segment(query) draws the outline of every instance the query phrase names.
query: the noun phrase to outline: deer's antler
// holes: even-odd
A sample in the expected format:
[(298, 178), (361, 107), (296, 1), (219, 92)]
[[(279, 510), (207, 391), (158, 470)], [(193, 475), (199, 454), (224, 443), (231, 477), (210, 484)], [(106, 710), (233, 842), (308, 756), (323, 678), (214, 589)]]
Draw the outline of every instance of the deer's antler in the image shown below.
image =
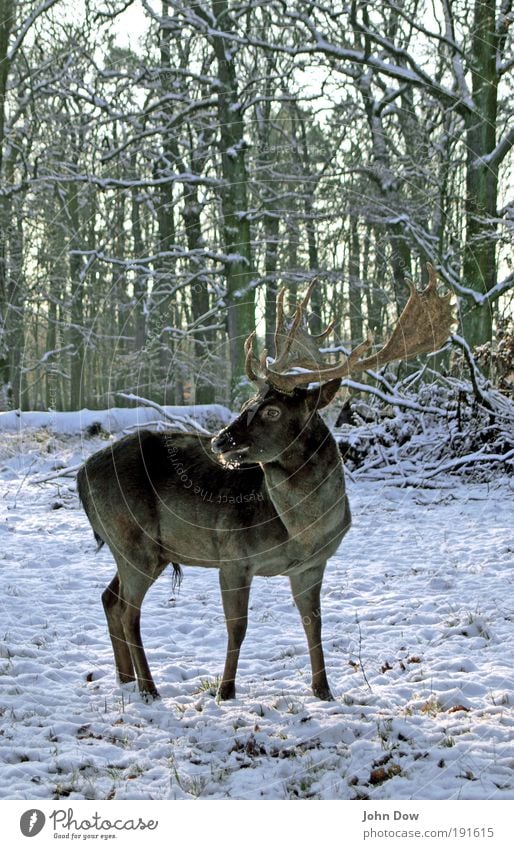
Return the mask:
[[(263, 350), (258, 360), (253, 351), (255, 332), (250, 335), (245, 342), (246, 372), (250, 380), (257, 383), (266, 381), (280, 391), (289, 394), (297, 387), (316, 381), (321, 382), (347, 377), (370, 368), (377, 369), (394, 360), (407, 359), (436, 350), (442, 346), (450, 334), (454, 318), (453, 308), (450, 302), (451, 293), (440, 297), (437, 293), (437, 274), (432, 265), (428, 262), (429, 282), (424, 291), (418, 292), (409, 279), (410, 297), (391, 335), (383, 347), (373, 355), (362, 358), (373, 346), (373, 339), (371, 335), (354, 349), (347, 358), (335, 365), (328, 365), (323, 361), (319, 346), (333, 328), (333, 324), (329, 325), (325, 331), (317, 336), (312, 335), (307, 331), (305, 313), (315, 281), (311, 283), (303, 300), (296, 308), (293, 317), (288, 322), (284, 316), (283, 303), (286, 289), (282, 289), (277, 296), (277, 315), (275, 336), (276, 358), (272, 363), (267, 364), (267, 351)], [(290, 369), (299, 367), (306, 370), (301, 372), (287, 373)]]

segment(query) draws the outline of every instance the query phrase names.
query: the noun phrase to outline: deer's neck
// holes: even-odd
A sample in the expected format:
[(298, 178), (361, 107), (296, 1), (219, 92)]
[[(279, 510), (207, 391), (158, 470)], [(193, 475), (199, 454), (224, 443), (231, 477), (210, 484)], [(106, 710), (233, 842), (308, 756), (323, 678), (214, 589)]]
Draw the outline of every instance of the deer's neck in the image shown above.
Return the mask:
[(346, 499), (342, 463), (338, 448), (330, 432), (320, 417), (316, 416), (310, 428), (285, 452), (275, 461), (262, 465), (268, 494), (288, 534), (289, 539), (304, 551), (322, 547), (325, 539), (334, 539), (345, 526)]

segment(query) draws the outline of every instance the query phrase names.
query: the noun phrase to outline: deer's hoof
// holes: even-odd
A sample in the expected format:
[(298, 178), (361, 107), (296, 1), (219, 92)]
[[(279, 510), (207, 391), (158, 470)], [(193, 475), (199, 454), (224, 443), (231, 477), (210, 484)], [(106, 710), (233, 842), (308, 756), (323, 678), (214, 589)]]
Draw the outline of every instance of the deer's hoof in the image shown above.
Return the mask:
[(314, 696), (321, 700), (328, 701), (334, 701), (334, 698), (328, 686), (321, 686), (319, 687), (313, 687), (313, 692)]
[(135, 674), (131, 673), (123, 673), (119, 672), (118, 675), (118, 679), (120, 684), (124, 684), (136, 682), (136, 678)]
[(218, 690), (218, 698), (222, 701), (230, 700), (235, 698), (236, 693), (235, 686), (233, 682), (226, 683), (221, 683)]
[(142, 699), (148, 704), (150, 704), (155, 701), (160, 699), (160, 695), (156, 688), (150, 691), (142, 691), (141, 694)]

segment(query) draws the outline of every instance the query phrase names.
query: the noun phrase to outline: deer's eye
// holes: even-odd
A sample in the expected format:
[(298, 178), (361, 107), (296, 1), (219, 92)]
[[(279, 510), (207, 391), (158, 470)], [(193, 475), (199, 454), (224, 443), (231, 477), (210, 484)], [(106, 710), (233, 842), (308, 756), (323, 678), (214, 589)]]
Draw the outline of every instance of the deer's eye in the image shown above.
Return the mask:
[(278, 419), (281, 414), (281, 410), (277, 407), (271, 406), (267, 406), (263, 411), (263, 416), (270, 419)]

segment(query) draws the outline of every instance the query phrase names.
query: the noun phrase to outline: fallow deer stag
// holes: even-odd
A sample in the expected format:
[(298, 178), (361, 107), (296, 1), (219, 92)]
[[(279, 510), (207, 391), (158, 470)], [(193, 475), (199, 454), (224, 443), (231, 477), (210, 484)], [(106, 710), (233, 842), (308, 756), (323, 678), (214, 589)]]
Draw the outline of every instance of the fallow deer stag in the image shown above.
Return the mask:
[(336, 552), (351, 522), (339, 448), (318, 411), (330, 403), (345, 376), (438, 349), (448, 338), (453, 315), (449, 295), (438, 297), (435, 271), (429, 266), (430, 284), (420, 295), (414, 288), (390, 339), (377, 353), (364, 357), (373, 344), (369, 337), (343, 361), (331, 366), (322, 361), (319, 346), (333, 327), (316, 337), (307, 333), (306, 309), (312, 290), (312, 284), (290, 320), (284, 318), (284, 289), (277, 295), (276, 358), (269, 362), (265, 350), (258, 359), (253, 352), (254, 333), (245, 341), (246, 373), (258, 390), (243, 406), (238, 417), (213, 438), (173, 431), (159, 432), (143, 430), (123, 438), (89, 458), (78, 472), (78, 492), (100, 547), (105, 542), (114, 556), (118, 571), (102, 596), (120, 682), (137, 681), (141, 693), (149, 698), (158, 696), (141, 640), (140, 611), (145, 594), (169, 563), (218, 568), (228, 636), (226, 662), (218, 693), (222, 700), (233, 698), (239, 653), (246, 631), (249, 594), (253, 576), (287, 575), (305, 630), (310, 654), (313, 694), (321, 699), (331, 700), (321, 640), (320, 593), (326, 562)]

